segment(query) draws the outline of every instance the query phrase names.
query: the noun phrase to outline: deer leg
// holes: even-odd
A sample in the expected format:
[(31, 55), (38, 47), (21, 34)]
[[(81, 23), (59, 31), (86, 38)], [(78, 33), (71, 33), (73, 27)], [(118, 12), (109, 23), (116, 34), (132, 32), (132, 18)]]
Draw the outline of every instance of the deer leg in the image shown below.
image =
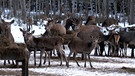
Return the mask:
[(82, 54), (82, 60), (84, 60), (84, 54)]
[(8, 60), (9, 65), (10, 64), (10, 60)]
[(62, 65), (63, 55), (63, 51), (61, 45), (57, 45), (56, 48), (57, 52), (61, 53), (60, 54), (60, 58), (61, 60), (60, 67)]
[(47, 56), (47, 52), (45, 50), (45, 56), (43, 64), (47, 63), (46, 62)]
[(90, 54), (88, 54), (89, 61), (91, 69), (92, 67), (93, 69), (92, 63), (91, 65)]
[[(4, 60), (4, 65), (6, 65), (6, 60)], [(9, 65), (10, 64), (11, 64), (9, 59), (8, 61), (7, 59)], [(12, 61), (13, 66), (15, 64), (13, 60)]]
[(60, 57), (61, 54), (60, 51), (57, 51), (58, 58), (59, 57)]
[(87, 58), (85, 53), (83, 53), (84, 57), (84, 62), (85, 60), (84, 67), (86, 67), (86, 60)]
[(43, 66), (42, 65), (42, 60), (43, 50), (41, 50), (40, 53), (40, 60), (39, 67)]
[(69, 55), (68, 56), (68, 65), (69, 67), (69, 63), (70, 57), (73, 52), (70, 51)]
[(97, 48), (96, 46), (94, 54), (95, 56), (99, 55), (97, 54), (98, 50), (98, 46)]
[(45, 51), (45, 57), (43, 65), (44, 64), (46, 63), (47, 56), (48, 54), (48, 66), (50, 66), (50, 63), (51, 51)]
[[(4, 60), (4, 65), (6, 65), (6, 60)], [(10, 60), (7, 60), (9, 64), (10, 64)]]
[(38, 49), (34, 49), (34, 66), (36, 66), (36, 50)]
[(75, 62), (76, 60), (77, 65), (80, 67), (79, 63), (77, 62), (76, 55), (77, 55), (75, 51), (74, 53), (74, 57), (73, 55)]
[(4, 60), (4, 65), (6, 65), (6, 60)]
[(16, 60), (14, 63), (14, 60), (12, 60), (12, 64), (15, 65)]
[(125, 57), (125, 47), (124, 47), (122, 52), (122, 56)]
[(128, 44), (124, 43), (124, 56), (128, 55), (127, 54), (127, 50)]
[(69, 67), (68, 63), (67, 58), (63, 50), (62, 49), (62, 53), (64, 57), (66, 62), (66, 66)]
[(60, 66), (62, 66), (62, 63), (63, 58), (62, 54), (63, 56), (62, 51), (58, 51), (60, 52), (60, 57), (61, 61)]
[(132, 46), (131, 56), (133, 59), (134, 55), (134, 48)]
[(54, 49), (52, 52), (54, 56), (56, 56), (55, 51)]
[(19, 68), (19, 60), (15, 60), (16, 64), (16, 67)]
[(50, 52), (49, 50), (48, 57), (48, 66), (50, 66)]
[(108, 55), (106, 56), (110, 56), (111, 54), (111, 47), (109, 43), (108, 46)]

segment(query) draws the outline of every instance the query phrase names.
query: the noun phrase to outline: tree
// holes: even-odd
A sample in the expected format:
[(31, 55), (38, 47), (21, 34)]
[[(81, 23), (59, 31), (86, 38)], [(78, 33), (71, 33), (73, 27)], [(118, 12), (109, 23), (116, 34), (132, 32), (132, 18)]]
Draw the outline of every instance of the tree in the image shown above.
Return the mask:
[(25, 24), (26, 22), (26, 0), (21, 0), (22, 2), (21, 9), (22, 7), (22, 19), (24, 22)]
[(129, 23), (130, 25), (135, 23), (134, 18), (134, 0), (130, 0), (129, 5), (130, 3), (129, 9), (130, 7), (129, 19)]

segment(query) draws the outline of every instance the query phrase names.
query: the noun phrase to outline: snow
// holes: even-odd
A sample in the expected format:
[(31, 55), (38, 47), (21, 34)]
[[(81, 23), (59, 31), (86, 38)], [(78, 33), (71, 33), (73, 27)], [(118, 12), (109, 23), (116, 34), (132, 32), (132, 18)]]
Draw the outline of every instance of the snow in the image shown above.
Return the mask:
[[(135, 74), (134, 72), (131, 72), (133, 71), (135, 71), (135, 59), (133, 58), (128, 58), (112, 57), (107, 57), (93, 56), (93, 52), (91, 55), (92, 55), (91, 58), (92, 64), (94, 68), (95, 69), (90, 68), (89, 64), (87, 61), (87, 65), (88, 66), (84, 67), (84, 61), (79, 61), (80, 67), (78, 67), (74, 60), (70, 60), (69, 63), (69, 68), (66, 67), (65, 61), (63, 61), (63, 65), (59, 67), (60, 61), (59, 59), (51, 59), (51, 66), (48, 66), (48, 62), (44, 65), (45, 64), (41, 65), (44, 67), (38, 68), (29, 68), (29, 72), (30, 71), (36, 72), (40, 74), (40, 73), (45, 75), (46, 74), (50, 74), (56, 76), (134, 76)], [(12, 23), (11, 30), (12, 28), (12, 33), (15, 40), (15, 42), (20, 43), (24, 43), (23, 35), (22, 34), (19, 29), (20, 28), (24, 28), (25, 26), (25, 25), (21, 27), (17, 25), (13, 24)], [(40, 35), (44, 33), (45, 31), (44, 27), (40, 26), (41, 27), (33, 25), (33, 27), (31, 31), (34, 30), (35, 30), (34, 36), (35, 35)], [(31, 54), (29, 61), (31, 62), (29, 62), (29, 66), (35, 65), (32, 63), (34, 63), (33, 59), (33, 57), (34, 59), (33, 54), (32, 52), (32, 56)], [(4, 70), (6, 71), (10, 70), (17, 71), (15, 70), (20, 70), (20, 67), (19, 69), (11, 68), (1, 68), (0, 70)], [(64, 50), (66, 54), (66, 56), (68, 56), (69, 50), (67, 46), (65, 50)], [(1, 60), (0, 64), (2, 65), (3, 62)], [(130, 69), (134, 69), (130, 72), (130, 71), (127, 70), (132, 70)], [(37, 56), (39, 56), (39, 53), (37, 53)], [(119, 24), (123, 25), (122, 23)], [(39, 61), (39, 59), (36, 60)], [(126, 26), (128, 25), (127, 23)], [(128, 50), (130, 50), (129, 48)], [(37, 63), (38, 65), (38, 62)]]
[[(92, 60), (94, 58), (101, 60), (99, 59), (103, 60), (102, 59), (107, 61), (109, 62), (92, 62), (93, 65), (95, 69), (91, 69), (88, 65), (87, 68), (84, 68), (83, 66), (83, 62), (79, 62), (80, 65), (81, 63), (81, 67), (78, 67), (75, 62), (71, 61), (70, 62), (70, 67), (68, 68), (65, 66), (50, 67), (44, 68), (32, 69), (30, 68), (29, 70), (36, 72), (44, 73), (49, 74), (53, 74), (57, 76), (90, 76), (88, 75), (92, 76), (90, 75), (95, 76), (115, 76), (113, 75), (118, 76), (133, 76), (135, 75), (131, 73), (131, 74), (127, 72), (124, 71), (124, 72), (119, 71), (121, 72), (118, 71), (123, 69), (122, 68), (122, 67), (135, 68), (135, 66), (133, 64), (135, 63), (134, 60), (135, 59), (125, 58), (120, 58), (104, 57), (98, 57), (92, 56)], [(57, 64), (53, 64), (53, 63), (50, 65), (55, 65)], [(118, 63), (116, 63), (117, 61), (118, 59)]]

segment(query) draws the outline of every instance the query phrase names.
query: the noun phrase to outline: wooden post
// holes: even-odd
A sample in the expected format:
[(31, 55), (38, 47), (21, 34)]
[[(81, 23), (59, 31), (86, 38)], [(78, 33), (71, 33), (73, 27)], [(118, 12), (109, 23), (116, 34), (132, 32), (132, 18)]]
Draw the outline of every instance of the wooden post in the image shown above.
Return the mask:
[(29, 60), (26, 59), (22, 60), (22, 76), (28, 76), (28, 61)]

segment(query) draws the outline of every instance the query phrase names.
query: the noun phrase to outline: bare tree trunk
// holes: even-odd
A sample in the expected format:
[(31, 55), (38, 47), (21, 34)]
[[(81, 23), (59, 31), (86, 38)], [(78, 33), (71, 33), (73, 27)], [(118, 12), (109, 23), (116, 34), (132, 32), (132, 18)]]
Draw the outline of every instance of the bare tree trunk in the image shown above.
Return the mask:
[(117, 1), (115, 0), (114, 3), (114, 9), (115, 19), (117, 19), (118, 21), (117, 12)]
[(89, 2), (85, 1), (85, 9), (86, 17), (88, 17), (88, 8)]
[(65, 4), (63, 10), (64, 14), (67, 14), (69, 12), (68, 7), (68, 2), (69, 1), (65, 0)]
[(102, 21), (102, 17), (101, 6), (100, 8), (101, 4), (101, 0), (96, 0), (96, 5), (97, 9), (96, 7), (96, 12), (100, 14), (99, 15), (97, 22), (98, 20), (98, 24), (100, 27), (100, 22), (102, 22), (101, 19)]
[(69, 11), (72, 12), (72, 0), (68, 0), (69, 6)]
[(106, 4), (105, 8), (106, 6), (106, 18), (109, 18), (109, 0), (106, 0), (105, 6)]
[(52, 0), (50, 0), (50, 5), (51, 17), (52, 19), (52, 13), (53, 15), (52, 10), (53, 12), (52, 7)]
[(21, 0), (22, 2), (22, 19), (24, 22), (25, 24), (26, 22), (26, 0)]
[[(53, 0), (53, 9), (52, 7), (54, 14), (55, 15), (57, 10), (56, 9), (56, 0)], [(60, 0), (58, 0), (58, 1), (59, 1)]]
[(60, 0), (58, 0), (58, 6), (59, 18), (62, 14), (62, 1)]
[(91, 3), (89, 3), (91, 8), (91, 12), (90, 12), (93, 16), (94, 14), (93, 9), (92, 0), (88, 1)]
[(0, 0), (0, 8), (1, 6), (0, 11), (0, 17), (2, 14), (2, 0)]
[(77, 6), (76, 2), (77, 4), (76, 0), (72, 0), (72, 12), (74, 15), (75, 17), (75, 13), (77, 12)]
[(130, 26), (132, 24), (134, 24), (134, 0), (130, 0), (130, 9), (129, 18), (129, 22)]
[(29, 14), (30, 17), (30, 13), (31, 9), (30, 11), (31, 0), (29, 0), (28, 5), (28, 9), (27, 7)]
[[(49, 0), (45, 0), (45, 10), (44, 8), (45, 15), (49, 15), (49, 9), (50, 11), (49, 6)], [(48, 10), (47, 11), (47, 9), (48, 9)]]
[[(14, 17), (18, 17), (17, 10), (18, 12), (19, 6), (19, 0), (12, 0), (12, 4), (10, 5), (14, 8), (10, 8), (13, 10), (13, 15)], [(14, 1), (15, 1), (15, 2), (14, 3)]]

